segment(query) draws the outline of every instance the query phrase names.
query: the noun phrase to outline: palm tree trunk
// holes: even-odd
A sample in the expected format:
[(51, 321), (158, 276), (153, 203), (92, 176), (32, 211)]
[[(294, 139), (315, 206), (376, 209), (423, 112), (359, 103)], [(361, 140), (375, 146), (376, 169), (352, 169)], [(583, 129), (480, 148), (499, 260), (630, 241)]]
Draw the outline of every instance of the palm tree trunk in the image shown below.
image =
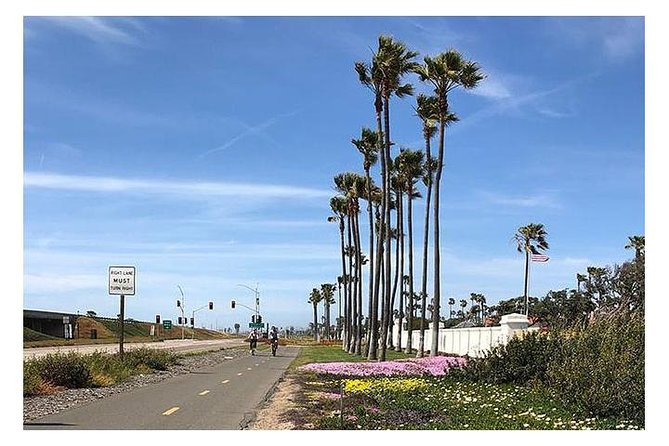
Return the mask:
[(356, 205), (356, 210), (354, 217), (355, 231), (354, 231), (356, 243), (356, 257), (357, 283), (356, 281), (357, 289), (357, 299), (356, 303), (357, 307), (356, 311), (357, 315), (356, 326), (357, 324), (356, 336), (355, 355), (361, 355), (362, 341), (362, 296), (363, 292), (362, 279), (362, 262), (360, 238), (359, 219), (359, 214)]
[(317, 303), (314, 303), (313, 305), (314, 317), (314, 340), (317, 341), (318, 341), (318, 328), (317, 309)]
[[(413, 322), (413, 316), (414, 306), (413, 302), (414, 294), (414, 282), (413, 253), (413, 245), (412, 202), (411, 193), (409, 193), (407, 199), (407, 221), (408, 233), (409, 255), (409, 270), (408, 274), (409, 278), (408, 310), (407, 323), (409, 327)], [(406, 351), (409, 355), (412, 350), (412, 343), (410, 335), (407, 339)], [(401, 329), (402, 325), (401, 312), (400, 314), (400, 341), (401, 339)], [(396, 350), (400, 351), (401, 349)]]
[[(430, 210), (433, 182), (432, 172), (428, 169), (428, 176), (424, 228), (422, 273), (421, 296), (421, 311), (420, 326), (419, 345), (417, 351), (417, 357), (424, 357), (425, 325), (427, 297), (428, 262), (428, 248), (429, 234)], [(430, 138), (426, 135), (426, 160), (428, 168), (430, 168), (431, 155), (430, 146)], [(411, 336), (411, 330), (408, 335)]]
[(341, 329), (345, 332), (340, 334), (342, 342), (342, 349), (346, 351), (346, 336), (347, 332), (345, 320), (346, 320), (348, 311), (347, 301), (346, 278), (345, 248), (344, 235), (345, 228), (344, 227), (344, 220), (340, 216), (340, 222), (339, 220), (340, 228), (341, 254), (342, 268), (342, 282), (339, 286), (340, 300), (340, 313), (341, 311), (341, 291), (342, 285), (344, 288), (344, 320), (340, 319)]
[[(397, 220), (398, 228), (398, 239), (397, 243), (399, 244), (398, 254), (398, 258), (396, 262), (396, 267), (399, 273), (395, 275), (400, 277), (399, 291), (398, 314), (399, 322), (401, 328), (402, 316), (404, 312), (404, 260), (405, 256), (404, 251), (404, 219), (403, 198), (403, 194), (400, 192), (398, 199), (398, 216)], [(394, 347), (395, 351), (401, 351), (401, 331), (397, 341), (397, 345)], [(390, 327), (394, 327), (394, 321), (391, 316)], [(391, 331), (391, 340), (392, 338), (392, 329)], [(392, 343), (390, 345), (392, 348)]]
[(440, 185), (442, 173), (444, 150), (444, 141), (445, 123), (442, 115), (439, 131), (439, 151), (436, 172), (434, 190), (434, 225), (433, 229), (434, 233), (434, 287), (433, 300), (432, 323), (432, 335), (430, 352), (430, 356), (437, 356), (438, 352), (438, 347), (440, 304), (440, 234), (439, 230), (440, 216), (439, 212), (440, 202)]
[[(376, 359), (370, 357), (372, 352), (371, 351), (375, 341), (373, 334), (376, 325), (373, 316), (373, 307), (374, 301), (373, 297), (374, 293), (373, 287), (374, 273), (374, 232), (373, 209), (372, 200), (371, 179), (369, 166), (365, 165), (365, 173), (367, 184), (367, 202), (369, 233), (369, 258), (368, 301), (368, 316), (369, 320), (368, 324), (367, 343), (367, 359)], [(374, 356), (376, 353), (374, 348), (374, 350)]]
[(377, 253), (375, 265), (374, 292), (373, 314), (370, 315), (372, 327), (372, 338), (367, 359), (377, 359), (377, 351), (379, 340), (379, 327), (377, 326), (379, 319), (379, 300), (383, 301), (383, 295), (380, 291), (382, 287), (381, 277), (382, 267), (382, 260), (385, 237), (387, 237), (386, 224), (386, 219), (385, 219), (387, 203), (386, 198), (386, 162), (383, 140), (382, 117), (383, 105), (380, 95), (376, 96), (375, 104), (378, 138), (378, 146), (381, 164), (382, 189), (381, 204), (376, 244)]
[[(386, 344), (388, 329), (390, 308), (391, 282), (391, 239), (387, 229), (385, 239), (385, 266), (384, 295), (385, 309), (382, 320), (381, 341), (381, 354), (379, 360), (386, 361)], [(385, 168), (384, 194), (386, 202), (385, 213), (385, 221), (389, 227), (390, 219), (390, 177), (389, 173), (390, 151), (390, 134), (389, 111), (389, 96), (384, 94), (383, 101), (384, 125), (385, 130), (384, 134), (385, 140), (384, 148)]]
[(353, 327), (354, 309), (352, 304), (353, 298), (352, 288), (353, 278), (353, 262), (351, 249), (352, 245), (352, 233), (350, 212), (347, 212), (347, 220), (348, 264), (348, 268), (349, 274), (346, 286), (348, 290), (347, 307), (348, 305), (347, 322), (348, 329), (347, 332), (347, 336), (346, 351), (351, 353), (351, 348), (354, 337), (353, 336), (354, 325)]

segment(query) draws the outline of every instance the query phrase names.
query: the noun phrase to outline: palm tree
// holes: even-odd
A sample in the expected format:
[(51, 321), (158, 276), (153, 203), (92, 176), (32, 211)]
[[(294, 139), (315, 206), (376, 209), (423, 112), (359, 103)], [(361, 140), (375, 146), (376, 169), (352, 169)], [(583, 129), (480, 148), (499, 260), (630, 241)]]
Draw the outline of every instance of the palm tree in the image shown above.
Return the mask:
[(329, 340), (331, 336), (330, 329), (330, 306), (336, 302), (334, 296), (334, 291), (337, 285), (329, 283), (324, 283), (326, 284), (321, 284), (321, 291), (322, 300), (324, 304), (325, 322), (325, 335), (327, 340)]
[[(344, 311), (344, 317), (347, 321), (350, 310), (348, 306), (348, 288), (346, 285), (348, 281), (348, 276), (346, 268), (345, 239), (344, 237), (346, 216), (347, 212), (347, 202), (346, 197), (340, 196), (335, 196), (330, 199), (330, 205), (333, 215), (327, 218), (329, 222), (338, 222), (339, 226), (341, 246), (341, 251), (342, 273), (340, 287), (340, 291), (343, 287), (344, 293), (344, 302), (345, 306)], [(346, 338), (350, 332), (350, 328), (345, 324), (343, 324), (346, 336), (342, 336), (343, 340), (342, 349), (347, 350)]]
[(463, 316), (463, 318), (465, 314), (464, 310), (468, 304), (466, 299), (462, 299), (459, 301), (461, 309), (460, 312)]
[(448, 300), (449, 310), (449, 317), (452, 316), (453, 312), (452, 307), (455, 303), (455, 299), (452, 297), (451, 296)]
[[(381, 97), (383, 102), (384, 126), (383, 131), (384, 141), (382, 158), (385, 158), (385, 175), (384, 190), (386, 203), (384, 220), (388, 225), (390, 221), (390, 208), (389, 204), (390, 198), (390, 149), (391, 145), (390, 126), (390, 97), (394, 95), (400, 98), (413, 94), (413, 87), (410, 83), (403, 84), (403, 77), (417, 68), (418, 64), (413, 59), (419, 54), (414, 51), (408, 50), (405, 44), (395, 40), (391, 37), (381, 35), (379, 39), (379, 46), (375, 58), (380, 74)], [(391, 240), (386, 236), (385, 259), (386, 269), (384, 292), (384, 297), (386, 304), (386, 310), (382, 316), (381, 337), (382, 341), (380, 359), (384, 362), (386, 354), (386, 342), (391, 313), (390, 302)]]
[(634, 249), (635, 253), (635, 258), (638, 262), (645, 254), (645, 236), (628, 236), (629, 243), (625, 247), (625, 249)]
[[(406, 191), (407, 203), (407, 220), (409, 263), (408, 286), (408, 332), (406, 352), (411, 353), (413, 348), (412, 343), (412, 332), (414, 301), (414, 269), (413, 246), (413, 208), (412, 203), (414, 198), (420, 197), (420, 193), (415, 188), (417, 180), (422, 176), (424, 172), (423, 153), (419, 151), (402, 150), (397, 158), (397, 162), (400, 180), (404, 185), (403, 189)], [(402, 325), (402, 313), (405, 309), (400, 301), (400, 328)], [(401, 347), (399, 344), (395, 350), (401, 351)]]
[(525, 273), (524, 288), (525, 310), (525, 314), (529, 315), (528, 287), (530, 254), (539, 254), (539, 251), (543, 251), (549, 249), (549, 247), (546, 239), (547, 233), (544, 228), (543, 224), (537, 224), (531, 223), (525, 226), (519, 227), (514, 237), (517, 244), (517, 251), (525, 254)]
[(440, 239), (439, 220), (440, 188), (444, 159), (444, 144), (445, 128), (449, 120), (449, 111), (448, 95), (454, 88), (461, 87), (467, 89), (475, 88), (484, 77), (477, 63), (465, 60), (460, 53), (455, 50), (451, 49), (432, 58), (427, 55), (424, 59), (424, 64), (418, 66), (415, 70), (421, 80), (430, 83), (437, 98), (437, 107), (439, 127), (439, 138), (437, 164), (434, 181), (434, 273), (433, 313), (432, 318), (433, 323), (431, 357), (437, 354), (440, 301)]
[(377, 314), (378, 302), (375, 306), (373, 281), (374, 277), (374, 230), (373, 201), (374, 187), (370, 172), (371, 167), (377, 162), (378, 158), (379, 147), (381, 140), (381, 134), (363, 126), (361, 131), (361, 135), (360, 139), (352, 139), (352, 143), (363, 156), (363, 165), (366, 180), (365, 195), (367, 201), (367, 205), (369, 225), (369, 253), (370, 261), (368, 287), (368, 303), (369, 325), (367, 345), (368, 347), (368, 359), (376, 359), (376, 335)]
[(313, 323), (314, 331), (314, 340), (318, 341), (318, 320), (317, 309), (318, 305), (322, 299), (322, 296), (320, 292), (317, 288), (313, 288), (308, 300), (308, 302), (312, 304), (313, 308), (313, 312), (314, 319)]
[(346, 172), (335, 176), (334, 181), (337, 190), (346, 196), (348, 207), (347, 217), (349, 222), (349, 245), (350, 249), (349, 266), (349, 271), (351, 271), (351, 285), (355, 287), (350, 290), (351, 315), (352, 319), (353, 343), (349, 345), (349, 353), (361, 354), (361, 340), (362, 330), (361, 326), (362, 306), (362, 267), (363, 263), (360, 240), (359, 220), (358, 216), (359, 212), (359, 198), (363, 196), (366, 183), (365, 178), (356, 173)]

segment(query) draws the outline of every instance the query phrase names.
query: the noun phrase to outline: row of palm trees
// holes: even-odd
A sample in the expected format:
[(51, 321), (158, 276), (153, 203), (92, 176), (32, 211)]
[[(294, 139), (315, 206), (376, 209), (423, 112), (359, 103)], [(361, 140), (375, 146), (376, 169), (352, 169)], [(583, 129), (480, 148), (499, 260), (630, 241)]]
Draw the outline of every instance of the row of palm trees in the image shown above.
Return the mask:
[[(406, 315), (408, 328), (412, 331), (414, 314), (420, 309), (420, 346), (411, 346), (411, 332), (406, 351), (416, 350), (419, 357), (425, 354), (425, 315), (429, 304), (432, 322), (437, 327), (440, 320), (441, 275), (440, 248), (440, 188), (443, 174), (446, 127), (458, 120), (449, 103), (450, 93), (457, 88), (473, 89), (484, 77), (477, 63), (466, 59), (456, 50), (450, 49), (433, 57), (425, 56), (422, 63), (415, 61), (418, 53), (407, 48), (405, 44), (389, 36), (381, 35), (370, 62), (355, 62), (355, 70), (362, 85), (371, 91), (376, 129), (363, 127), (359, 138), (351, 141), (362, 156), (363, 173), (343, 172), (334, 176), (334, 184), (338, 194), (330, 199), (332, 214), (327, 220), (338, 223), (341, 254), (341, 274), (337, 284), (343, 295), (343, 331), (342, 348), (352, 354), (366, 355), (368, 359), (385, 360), (387, 348), (402, 351), (401, 338), (395, 346), (391, 328), (394, 316), (402, 323)], [(419, 94), (414, 107), (426, 143), (424, 151), (401, 148), (398, 153), (391, 150), (395, 144), (391, 136), (391, 100), (414, 95), (414, 86), (405, 79), (412, 73), (433, 90), (431, 95)], [(425, 188), (426, 203), (423, 227), (423, 250), (420, 282), (415, 274), (413, 210), (412, 201), (422, 196), (417, 184), (422, 181)], [(368, 240), (364, 256), (361, 235), (361, 200), (366, 202)], [(432, 298), (428, 305), (429, 247), (430, 230), (432, 234)], [(433, 330), (429, 355), (437, 355), (437, 330)], [(363, 326), (363, 292), (366, 288), (368, 326)], [(379, 162), (379, 186), (375, 182), (371, 169)], [(437, 135), (437, 155), (432, 155), (431, 144)], [(367, 274), (363, 274), (363, 266), (367, 266)], [(393, 239), (395, 244), (393, 261)]]

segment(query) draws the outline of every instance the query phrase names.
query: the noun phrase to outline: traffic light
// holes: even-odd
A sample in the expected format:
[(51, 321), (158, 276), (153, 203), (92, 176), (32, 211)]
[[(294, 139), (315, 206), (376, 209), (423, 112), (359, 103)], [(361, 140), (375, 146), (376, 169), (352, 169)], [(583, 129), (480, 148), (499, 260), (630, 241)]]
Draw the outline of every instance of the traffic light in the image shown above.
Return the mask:
[(194, 327), (194, 319), (192, 316), (190, 319), (190, 323), (191, 327)]
[(178, 325), (182, 325), (182, 317), (178, 317)]
[(156, 324), (160, 324), (160, 315), (156, 315)]
[(251, 316), (251, 321), (252, 323), (256, 323), (256, 316), (254, 315)]
[(213, 310), (214, 306), (212, 301), (210, 301), (209, 304), (209, 310)]
[(235, 307), (235, 300), (232, 300), (231, 303), (231, 308), (234, 309)]
[(256, 319), (257, 324), (258, 323), (262, 323), (262, 316), (260, 315), (258, 315)]
[(180, 300), (177, 300), (177, 307), (180, 307), (181, 305)]

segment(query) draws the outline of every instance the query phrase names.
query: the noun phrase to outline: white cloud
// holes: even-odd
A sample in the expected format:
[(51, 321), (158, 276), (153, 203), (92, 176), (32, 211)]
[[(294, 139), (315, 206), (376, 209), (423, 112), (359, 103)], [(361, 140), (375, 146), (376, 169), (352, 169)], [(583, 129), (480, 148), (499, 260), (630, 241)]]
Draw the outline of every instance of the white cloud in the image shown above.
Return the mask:
[[(125, 22), (116, 21), (114, 25), (112, 19), (100, 17), (91, 17), (72, 16), (68, 17), (44, 17), (43, 19), (97, 43), (117, 43), (131, 45), (139, 45), (138, 39), (117, 24)], [(132, 26), (137, 27), (137, 22), (129, 22)]]
[(24, 176), (24, 187), (29, 188), (38, 188), (75, 191), (98, 193), (134, 193), (156, 195), (167, 197), (195, 198), (228, 197), (280, 198), (302, 199), (315, 199), (330, 198), (333, 192), (329, 190), (280, 185), (241, 183), (149, 180), (139, 179), (128, 179), (112, 177), (65, 175), (57, 174), (26, 172)]

